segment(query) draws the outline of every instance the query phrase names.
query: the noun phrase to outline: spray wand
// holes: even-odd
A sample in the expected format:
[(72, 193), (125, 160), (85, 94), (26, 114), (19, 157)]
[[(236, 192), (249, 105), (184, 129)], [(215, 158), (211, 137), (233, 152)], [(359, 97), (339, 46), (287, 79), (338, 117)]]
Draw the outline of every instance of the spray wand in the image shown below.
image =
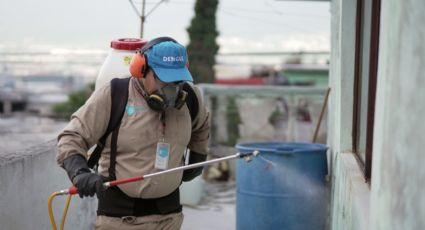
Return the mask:
[[(233, 155), (202, 162), (174, 168), (141, 176), (137, 176), (119, 180), (110, 181), (103, 184), (105, 188), (108, 188), (114, 186), (143, 180), (148, 178), (170, 173), (173, 173), (179, 171), (183, 171), (189, 169), (196, 168), (216, 163), (229, 160), (236, 159), (245, 159), (246, 162), (249, 162), (255, 157), (259, 154), (259, 150), (247, 153), (237, 153)], [(52, 207), (52, 202), (54, 197), (61, 195), (69, 195), (63, 215), (61, 225), (61, 229), (64, 229), (65, 220), (70, 202), (72, 195), (77, 194), (79, 190), (75, 186), (71, 186), (70, 188), (58, 191), (53, 193), (49, 196), (48, 203), (48, 209), (51, 222), (52, 226), (52, 229), (56, 230), (57, 229), (53, 214)]]

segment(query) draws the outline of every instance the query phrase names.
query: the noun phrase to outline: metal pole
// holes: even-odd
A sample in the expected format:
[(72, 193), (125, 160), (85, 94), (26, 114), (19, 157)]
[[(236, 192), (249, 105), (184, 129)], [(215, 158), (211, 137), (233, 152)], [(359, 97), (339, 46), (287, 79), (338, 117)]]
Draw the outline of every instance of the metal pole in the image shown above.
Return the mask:
[(143, 38), (144, 29), (145, 15), (145, 0), (142, 0), (142, 6), (140, 19), (141, 21), (140, 34), (140, 38)]
[(288, 111), (289, 114), (288, 121), (287, 138), (285, 138), (289, 141), (294, 141), (295, 139), (295, 126), (297, 113), (297, 109), (295, 103), (294, 94), (290, 94), (289, 96)]
[[(233, 155), (202, 162), (188, 165), (174, 168), (167, 170), (153, 173), (142, 176), (138, 176), (124, 179), (107, 182), (103, 183), (105, 187), (109, 187), (132, 182), (143, 180), (147, 178), (153, 177), (161, 175), (185, 170), (199, 167), (219, 162), (226, 161), (238, 158), (244, 158), (247, 162), (251, 161), (253, 157), (256, 157), (259, 153), (259, 151), (256, 151), (248, 153), (237, 153)], [(70, 188), (58, 191), (58, 195), (73, 194), (79, 193), (75, 186), (71, 186)]]
[(320, 127), (323, 115), (325, 111), (325, 109), (327, 105), (329, 95), (331, 88), (328, 88), (326, 94), (321, 110), (318, 120), (318, 121), (314, 134), (313, 138), (312, 143), (315, 143), (317, 139), (318, 134)]
[(179, 171), (183, 171), (189, 169), (196, 168), (207, 165), (224, 161), (232, 160), (233, 159), (240, 158), (241, 154), (240, 153), (236, 153), (236, 154), (229, 156), (215, 159), (203, 162), (192, 164), (167, 170), (154, 173), (148, 174), (144, 176), (144, 179), (170, 173)]

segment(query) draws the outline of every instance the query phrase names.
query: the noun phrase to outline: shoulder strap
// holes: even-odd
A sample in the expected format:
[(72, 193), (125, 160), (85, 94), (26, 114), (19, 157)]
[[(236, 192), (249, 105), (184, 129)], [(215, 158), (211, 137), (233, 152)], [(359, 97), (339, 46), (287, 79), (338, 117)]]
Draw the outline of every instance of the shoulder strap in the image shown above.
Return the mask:
[(199, 109), (199, 103), (198, 98), (194, 90), (190, 84), (189, 83), (185, 83), (183, 86), (183, 90), (185, 90), (188, 94), (188, 96), (186, 102), (187, 107), (188, 107), (192, 122), (196, 117), (198, 115)]
[(108, 125), (106, 131), (103, 135), (99, 140), (95, 149), (90, 157), (88, 161), (88, 165), (91, 169), (97, 164), (99, 160), (105, 144), (106, 140), (112, 131), (119, 125), (124, 113), (128, 98), (128, 90), (129, 82), (130, 78), (118, 79), (120, 78), (116, 78), (111, 81), (111, 106), (110, 117)]

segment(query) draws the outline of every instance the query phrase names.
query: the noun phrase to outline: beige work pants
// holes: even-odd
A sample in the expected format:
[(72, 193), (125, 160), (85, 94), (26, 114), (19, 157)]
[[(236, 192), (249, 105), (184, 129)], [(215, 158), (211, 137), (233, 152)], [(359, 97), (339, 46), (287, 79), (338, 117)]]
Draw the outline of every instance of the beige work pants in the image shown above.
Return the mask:
[(122, 217), (122, 218), (103, 216), (97, 216), (95, 226), (95, 230), (180, 230), (183, 220), (183, 213), (172, 213), (174, 214), (160, 215), (154, 215), (139, 217)]

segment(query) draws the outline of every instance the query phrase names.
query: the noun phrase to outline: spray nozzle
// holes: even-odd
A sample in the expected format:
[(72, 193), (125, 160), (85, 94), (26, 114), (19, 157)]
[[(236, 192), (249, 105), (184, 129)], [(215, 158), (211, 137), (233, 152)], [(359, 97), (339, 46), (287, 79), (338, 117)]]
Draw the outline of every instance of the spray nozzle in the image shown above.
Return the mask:
[(255, 150), (255, 151), (247, 153), (240, 153), (239, 152), (240, 158), (244, 158), (245, 161), (248, 162), (252, 161), (253, 157), (257, 157), (259, 155), (259, 151)]

